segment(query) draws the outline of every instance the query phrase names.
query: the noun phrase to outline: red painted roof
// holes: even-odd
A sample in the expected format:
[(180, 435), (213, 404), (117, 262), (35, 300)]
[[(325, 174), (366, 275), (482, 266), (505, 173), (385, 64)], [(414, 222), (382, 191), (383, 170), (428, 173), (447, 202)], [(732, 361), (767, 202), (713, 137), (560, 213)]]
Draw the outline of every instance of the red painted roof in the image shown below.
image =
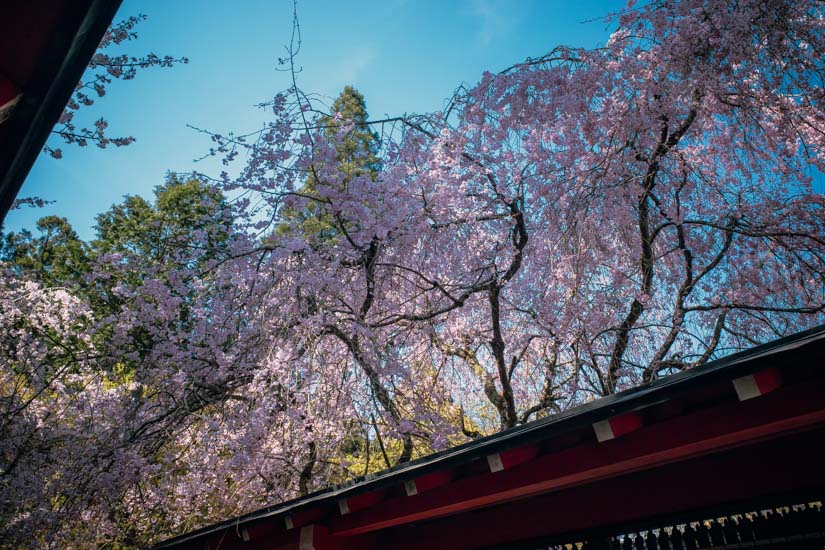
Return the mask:
[[(585, 530), (614, 529), (629, 522), (643, 522), (654, 516), (679, 513), (780, 494), (825, 491), (825, 369), (825, 327), (819, 327), (556, 415), (439, 453), (357, 481), (242, 516), (166, 541), (159, 548), (294, 548), (313, 538), (312, 548), (475, 548)], [(741, 401), (734, 380), (754, 376), (775, 381), (750, 398)], [(630, 416), (634, 420), (609, 439), (598, 440), (594, 424)], [(438, 481), (411, 493), (408, 482), (432, 478)]]

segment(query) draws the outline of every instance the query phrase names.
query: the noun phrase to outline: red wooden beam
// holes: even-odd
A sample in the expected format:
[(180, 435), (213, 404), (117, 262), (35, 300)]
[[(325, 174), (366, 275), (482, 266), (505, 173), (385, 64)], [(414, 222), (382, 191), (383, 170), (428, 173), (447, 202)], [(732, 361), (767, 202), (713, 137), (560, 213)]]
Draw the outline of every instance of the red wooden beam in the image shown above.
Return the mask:
[[(301, 528), (297, 547), (294, 545), (287, 547), (291, 550), (378, 550), (385, 547), (378, 546), (373, 537), (357, 537), (352, 539), (345, 537), (339, 537), (329, 532), (328, 527), (321, 525), (309, 525)], [(267, 545), (263, 548), (269, 548)]]
[(300, 509), (284, 516), (283, 519), (283, 525), (287, 530), (300, 528), (308, 524), (319, 523), (329, 515), (327, 509), (324, 507), (316, 507), (314, 508), (308, 508)]
[(376, 538), (371, 534), (363, 536), (343, 537), (330, 533), (327, 527), (321, 524), (312, 524), (286, 531), (279, 524), (270, 522), (258, 523), (247, 528), (238, 526), (229, 528), (204, 539), (197, 540), (186, 546), (185, 550), (237, 550), (382, 550), (386, 547), (377, 545)]
[(487, 461), (490, 472), (497, 472), (515, 467), (536, 457), (538, 449), (535, 445), (530, 444), (506, 450), (487, 456)]
[(378, 490), (342, 498), (338, 500), (339, 511), (342, 516), (354, 512), (368, 508), (380, 502), (384, 499), (385, 490)]
[[(629, 523), (652, 520), (661, 517), (777, 495), (825, 489), (825, 428), (816, 431), (797, 434), (635, 473), (502, 505), (416, 524), (399, 526), (380, 533), (379, 547), (397, 550), (460, 550), (470, 548), (487, 548), (541, 537), (556, 536), (597, 528), (606, 528), (616, 533)], [(735, 512), (751, 511), (738, 507)]]
[(447, 484), (452, 480), (453, 474), (453, 470), (443, 470), (427, 474), (405, 482), (405, 491), (408, 496), (413, 496)]
[(740, 402), (741, 401), (758, 397), (778, 389), (782, 385), (780, 372), (775, 368), (770, 368), (742, 377), (733, 380), (733, 384)]
[(638, 412), (632, 412), (612, 417), (608, 419), (594, 423), (593, 427), (599, 442), (608, 441), (635, 431), (641, 428), (643, 424), (642, 415)]
[(752, 443), (784, 434), (825, 425), (825, 380), (786, 387), (783, 391), (770, 394), (761, 399), (744, 402), (729, 402), (642, 428), (621, 438), (601, 443), (588, 444), (539, 457), (510, 469), (459, 480), (416, 497), (391, 499), (384, 502), (382, 506), (330, 520), (331, 532), (343, 535), (354, 535), (399, 525), (468, 511), (656, 467)]

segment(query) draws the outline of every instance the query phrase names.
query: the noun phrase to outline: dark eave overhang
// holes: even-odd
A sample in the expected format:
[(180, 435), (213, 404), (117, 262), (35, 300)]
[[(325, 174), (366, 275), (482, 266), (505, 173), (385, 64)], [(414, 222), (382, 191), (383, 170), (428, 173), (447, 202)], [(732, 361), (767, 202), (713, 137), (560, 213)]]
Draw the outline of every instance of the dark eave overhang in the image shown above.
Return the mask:
[[(14, 44), (6, 44), (0, 55), (0, 73), (3, 68), (3, 62), (16, 63), (22, 58), (31, 56), (34, 61), (31, 71), (26, 71), (18, 79), (26, 82), (17, 82), (21, 95), (9, 117), (0, 127), (0, 227), (25, 180), (101, 40), (121, 4), (121, 0), (13, 0), (2, 8), (3, 15), (0, 19), (0, 34), (27, 38)], [(21, 33), (20, 24), (29, 25)]]

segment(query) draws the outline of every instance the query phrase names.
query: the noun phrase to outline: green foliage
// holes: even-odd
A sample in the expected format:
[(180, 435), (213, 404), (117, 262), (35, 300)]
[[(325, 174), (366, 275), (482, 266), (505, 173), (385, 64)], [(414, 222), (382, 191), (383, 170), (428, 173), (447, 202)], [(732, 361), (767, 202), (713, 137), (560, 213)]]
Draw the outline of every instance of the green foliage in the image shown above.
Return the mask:
[[(380, 142), (379, 136), (367, 125), (368, 113), (363, 95), (351, 86), (347, 86), (333, 103), (331, 113), (317, 119), (323, 134), (329, 140), (339, 139), (338, 135), (342, 128), (351, 126), (335, 145), (336, 155), (336, 170), (341, 174), (341, 185), (346, 186), (354, 177), (369, 176), (374, 181), (381, 168), (378, 153)], [(310, 201), (303, 209), (288, 209), (283, 212), (283, 217), (294, 225), (296, 221), (304, 237), (327, 241), (334, 240), (338, 233), (336, 221), (330, 213), (324, 211), (324, 205), (318, 201)], [(302, 196), (317, 197), (318, 184), (317, 175), (320, 170), (314, 170), (307, 178), (304, 185), (299, 191)], [(280, 234), (286, 233), (288, 225), (284, 224), (279, 229)]]
[[(65, 287), (88, 300), (98, 315), (115, 312), (122, 303), (111, 290), (126, 278), (133, 284), (138, 284), (145, 270), (150, 269), (160, 275), (182, 267), (202, 268), (224, 251), (229, 238), (232, 222), (225, 198), (219, 190), (198, 180), (182, 181), (172, 175), (163, 185), (156, 187), (154, 204), (139, 196), (128, 196), (97, 216), (97, 238), (88, 243), (81, 240), (65, 218), (47, 215), (36, 223), (37, 235), (28, 230), (6, 234), (0, 241), (0, 259), (18, 273), (47, 287)], [(142, 269), (112, 270), (111, 277), (88, 282), (96, 261), (106, 254), (117, 254), (125, 262)], [(196, 248), (197, 254), (182, 254)], [(97, 267), (105, 269), (105, 261)], [(198, 258), (193, 266), (192, 257)]]
[(320, 118), (319, 122), (328, 138), (333, 139), (343, 126), (352, 125), (340, 143), (336, 145), (338, 170), (348, 179), (358, 176), (369, 175), (374, 180), (380, 168), (378, 157), (379, 137), (366, 123), (369, 119), (364, 96), (352, 86), (346, 86), (342, 92), (332, 105), (331, 114)]
[(45, 286), (79, 288), (82, 284), (82, 276), (90, 270), (90, 253), (88, 245), (81, 240), (65, 217), (47, 216), (37, 221), (36, 226), (38, 234), (36, 235), (27, 230), (5, 235), (0, 243), (0, 260), (6, 263), (19, 273), (24, 273), (29, 277)]
[[(181, 272), (189, 268), (206, 269), (209, 262), (225, 253), (233, 221), (223, 194), (214, 187), (197, 180), (182, 181), (173, 176), (154, 190), (155, 200), (150, 202), (139, 196), (128, 196), (97, 216), (96, 238), (89, 243), (82, 241), (65, 218), (54, 216), (42, 217), (36, 224), (36, 234), (26, 230), (5, 234), (0, 241), (0, 259), (19, 275), (49, 288), (62, 287), (89, 304), (98, 320), (117, 313), (124, 306), (124, 299), (115, 289), (122, 283), (131, 288), (139, 288), (146, 275), (168, 281), (173, 272)], [(108, 372), (110, 384), (128, 383), (134, 365), (124, 359)], [(171, 291), (182, 299), (178, 323), (191, 322), (188, 304), (191, 299), (191, 288), (179, 286)], [(135, 329), (130, 335), (137, 350), (151, 349), (148, 332)], [(112, 336), (110, 329), (104, 326), (96, 332), (94, 344), (99, 344)], [(55, 368), (70, 362), (71, 358), (56, 357), (51, 360)], [(117, 260), (108, 259), (106, 255), (116, 255)], [(92, 277), (93, 271), (104, 275)]]
[(97, 216), (97, 239), (92, 242), (92, 247), (96, 254), (115, 253), (135, 255), (157, 266), (168, 266), (176, 261), (177, 253), (186, 248), (198, 248), (204, 252), (198, 255), (202, 263), (213, 258), (226, 245), (232, 221), (228, 214), (228, 206), (221, 192), (213, 187), (197, 180), (181, 181), (172, 175), (166, 183), (155, 188), (155, 204), (151, 204), (139, 196), (127, 196), (122, 203), (113, 205), (109, 210)]

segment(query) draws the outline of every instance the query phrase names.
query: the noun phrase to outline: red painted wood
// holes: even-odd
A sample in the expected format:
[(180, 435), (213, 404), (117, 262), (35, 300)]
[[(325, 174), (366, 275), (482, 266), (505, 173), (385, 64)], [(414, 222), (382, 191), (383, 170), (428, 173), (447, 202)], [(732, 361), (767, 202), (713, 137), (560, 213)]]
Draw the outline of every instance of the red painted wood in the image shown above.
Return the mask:
[(756, 373), (753, 376), (758, 388), (763, 395), (778, 389), (782, 385), (780, 372), (775, 368), (769, 368)]
[(423, 549), (427, 550), (481, 548), (539, 537), (551, 536), (643, 520), (715, 506), (726, 503), (815, 488), (825, 491), (825, 428), (797, 434), (635, 473), (485, 509), (472, 511), (422, 523), (391, 528), (380, 534), (384, 547), (399, 550)]
[(373, 534), (353, 537), (342, 537), (331, 534), (326, 526), (319, 524), (307, 525), (286, 531), (280, 528), (280, 523), (272, 518), (255, 527), (247, 527), (250, 537), (250, 541), (243, 541), (240, 527), (228, 529), (205, 540), (192, 541), (184, 550), (204, 550), (205, 544), (209, 544), (210, 550), (302, 550), (301, 545), (301, 530), (310, 528), (313, 530), (312, 543), (312, 550), (381, 550), (386, 547), (378, 545), (376, 538)]
[[(299, 529), (306, 525), (322, 522), (329, 514), (328, 508), (324, 507), (319, 507), (315, 508), (306, 508), (298, 510), (289, 514), (292, 519), (293, 529)], [(283, 517), (279, 517), (277, 521), (285, 530), (286, 528), (285, 522)]]
[(444, 471), (439, 471), (419, 477), (414, 480), (418, 494), (422, 493), (447, 484), (452, 481), (453, 475), (453, 470), (442, 470)]
[[(331, 534), (326, 526), (320, 525), (313, 525), (303, 527), (303, 538), (299, 537), (298, 545), (290, 548), (292, 550), (379, 550), (373, 537), (358, 537), (354, 538), (340, 537)], [(311, 541), (306, 537), (306, 530), (312, 530)]]
[(255, 522), (244, 525), (250, 537), (250, 542), (260, 541), (269, 539), (277, 533), (281, 533), (285, 531), (282, 521), (272, 520)]
[(196, 550), (204, 550), (208, 544), (210, 550), (256, 550), (260, 549), (275, 550), (297, 550), (299, 543), (299, 529), (288, 532), (276, 529), (268, 530), (260, 527), (256, 529), (247, 528), (251, 537), (248, 542), (242, 540), (240, 528), (231, 528), (210, 537), (205, 541), (201, 539), (190, 545), (187, 549)]
[(630, 412), (630, 413), (619, 415), (609, 419), (609, 422), (614, 438), (633, 432), (639, 429), (643, 426), (643, 419), (641, 414), (637, 412)]
[(352, 535), (462, 512), (621, 475), (756, 442), (795, 431), (825, 425), (825, 381), (820, 381), (790, 386), (759, 399), (742, 402), (730, 402), (645, 427), (623, 437), (599, 444), (591, 443), (540, 457), (511, 469), (459, 480), (412, 499), (388, 499), (382, 506), (330, 520), (330, 527), (334, 533)]
[(347, 513), (351, 513), (368, 508), (382, 501), (385, 497), (385, 490), (377, 490), (371, 492), (359, 494), (349, 497), (346, 499), (349, 512)]
[(534, 445), (527, 445), (506, 450), (499, 453), (503, 465), (505, 469), (509, 469), (533, 459), (538, 455), (538, 448)]

